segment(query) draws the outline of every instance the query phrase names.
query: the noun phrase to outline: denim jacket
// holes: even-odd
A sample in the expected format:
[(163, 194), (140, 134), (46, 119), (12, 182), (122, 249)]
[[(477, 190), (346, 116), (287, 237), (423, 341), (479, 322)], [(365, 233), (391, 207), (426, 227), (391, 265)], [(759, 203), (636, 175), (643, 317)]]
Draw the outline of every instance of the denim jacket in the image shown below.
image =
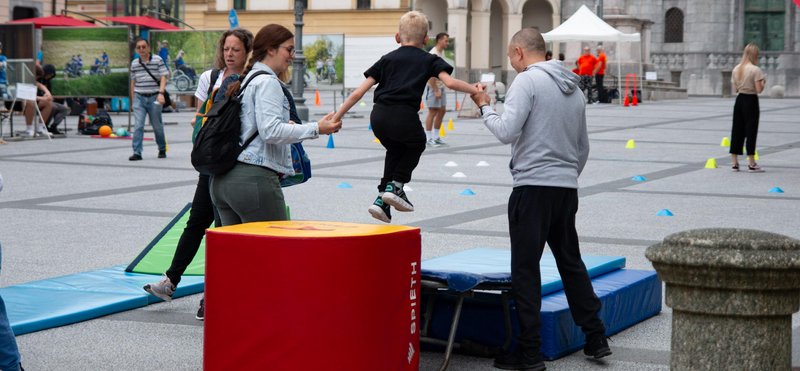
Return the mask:
[(314, 122), (305, 123), (301, 125), (289, 124), (289, 117), (290, 113), (289, 104), (282, 90), (280, 81), (269, 67), (261, 62), (256, 62), (244, 81), (248, 80), (252, 74), (259, 70), (267, 71), (271, 75), (262, 75), (253, 79), (245, 89), (241, 98), (242, 105), (241, 118), (242, 126), (240, 138), (240, 142), (244, 143), (257, 129), (259, 134), (239, 156), (237, 160), (244, 163), (265, 167), (285, 175), (294, 175), (291, 157), (291, 151), (290, 144), (305, 140), (318, 138), (318, 124)]

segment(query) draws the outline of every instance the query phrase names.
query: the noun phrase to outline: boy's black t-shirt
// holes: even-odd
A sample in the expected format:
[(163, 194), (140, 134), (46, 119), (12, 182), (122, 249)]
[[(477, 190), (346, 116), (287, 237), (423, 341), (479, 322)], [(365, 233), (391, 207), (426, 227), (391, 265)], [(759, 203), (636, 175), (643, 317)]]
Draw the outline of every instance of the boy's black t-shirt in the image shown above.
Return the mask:
[(440, 57), (413, 46), (402, 46), (397, 49), (385, 55), (364, 73), (365, 77), (373, 77), (378, 84), (374, 96), (374, 103), (390, 105), (406, 105), (418, 111), (425, 86), (430, 77), (437, 77), (442, 70), (452, 75), (454, 69)]

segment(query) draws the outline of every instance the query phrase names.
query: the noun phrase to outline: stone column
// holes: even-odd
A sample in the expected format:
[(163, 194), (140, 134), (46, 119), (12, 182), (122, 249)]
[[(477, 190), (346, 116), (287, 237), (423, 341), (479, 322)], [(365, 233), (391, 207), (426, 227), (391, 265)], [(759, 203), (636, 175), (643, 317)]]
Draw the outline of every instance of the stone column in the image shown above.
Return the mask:
[(663, 242), (649, 247), (645, 253), (666, 286), (666, 304), (673, 308), (670, 368), (675, 370), (789, 370), (791, 366), (791, 315), (800, 308), (800, 241), (781, 235), (761, 231), (737, 229), (701, 229), (677, 233), (666, 237)]
[(489, 58), (490, 16), (490, 12), (486, 11), (479, 11), (473, 10), (469, 13), (472, 19), (471, 26), (471, 53), (470, 57), (471, 63), (471, 75), (469, 81), (478, 81), (481, 73), (486, 72), (489, 68)]
[(448, 27), (447, 31), (455, 45), (455, 74), (456, 78), (467, 79), (469, 64), (467, 50), (468, 50), (467, 39), (467, 20), (468, 10), (461, 8), (448, 8), (447, 21)]
[[(508, 44), (513, 36), (522, 29), (522, 21), (523, 15), (519, 12), (514, 14), (504, 14), (503, 17), (505, 29), (502, 46), (503, 45), (502, 49), (504, 52), (507, 50)], [(517, 73), (510, 64), (506, 55), (504, 53), (502, 62), (503, 76), (502, 81), (505, 81), (506, 85), (510, 85)]]

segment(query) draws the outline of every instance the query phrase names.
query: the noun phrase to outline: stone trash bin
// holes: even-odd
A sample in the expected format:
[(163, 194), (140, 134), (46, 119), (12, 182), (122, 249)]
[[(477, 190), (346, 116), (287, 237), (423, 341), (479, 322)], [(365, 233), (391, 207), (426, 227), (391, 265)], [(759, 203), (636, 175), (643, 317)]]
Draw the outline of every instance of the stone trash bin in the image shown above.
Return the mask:
[(652, 263), (660, 278), (666, 284), (665, 303), (673, 309), (670, 365), (672, 370), (791, 370), (791, 315), (800, 309), (800, 241), (781, 235), (762, 231), (741, 229), (698, 229), (668, 235), (661, 243), (649, 247), (645, 255)]

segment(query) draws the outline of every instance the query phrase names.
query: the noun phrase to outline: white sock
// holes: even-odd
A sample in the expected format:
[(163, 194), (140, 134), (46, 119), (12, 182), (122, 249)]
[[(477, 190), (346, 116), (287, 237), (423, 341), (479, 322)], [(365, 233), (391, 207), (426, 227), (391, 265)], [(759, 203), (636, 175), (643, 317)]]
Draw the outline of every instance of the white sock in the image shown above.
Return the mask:
[(402, 190), (404, 185), (405, 184), (397, 181), (392, 181), (396, 187)]
[(431, 130), (427, 130), (426, 133), (426, 138), (427, 140), (431, 140), (433, 137), (433, 131)]
[(440, 133), (439, 135), (440, 131), (439, 130), (435, 130), (433, 131), (434, 135), (434, 140), (439, 139), (440, 137)]

